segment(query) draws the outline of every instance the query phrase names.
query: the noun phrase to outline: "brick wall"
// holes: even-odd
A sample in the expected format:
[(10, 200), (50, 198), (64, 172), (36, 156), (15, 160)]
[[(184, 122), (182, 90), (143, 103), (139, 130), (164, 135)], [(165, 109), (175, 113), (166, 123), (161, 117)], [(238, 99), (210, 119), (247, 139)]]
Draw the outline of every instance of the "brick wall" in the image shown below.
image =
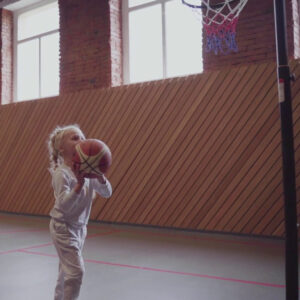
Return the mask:
[(111, 80), (112, 86), (117, 86), (123, 84), (123, 79), (122, 56), (122, 29), (121, 24), (122, 26), (121, 14), (122, 16), (121, 7), (121, 0), (110, 0), (110, 25), (111, 23), (110, 30), (111, 34), (110, 38), (111, 54), (111, 70), (112, 68), (111, 76)]
[[(268, 61), (276, 61), (276, 47), (275, 34), (274, 13), (273, 0), (248, 0), (248, 2), (241, 13), (237, 26), (237, 32), (236, 39), (238, 47), (238, 52), (233, 52), (227, 55), (217, 55), (203, 51), (203, 60), (204, 70), (208, 70), (217, 69), (228, 66), (246, 63), (258, 63)], [(298, 0), (286, 0), (286, 1), (288, 44), (288, 54), (291, 59), (297, 51), (294, 47), (294, 41), (297, 46), (296, 40), (295, 42), (294, 39), (293, 31), (299, 29), (299, 19), (293, 20), (293, 14), (292, 7), (296, 4)]]
[[(122, 53), (121, 0), (91, 0), (87, 1), (77, 0), (59, 0), (61, 33), (60, 44), (60, 93), (72, 92), (86, 89), (110, 87), (122, 84)], [(218, 69), (229, 66), (247, 63), (257, 63), (276, 60), (276, 50), (273, 0), (249, 0), (241, 14), (237, 27), (237, 41), (239, 52), (226, 55), (218, 55), (203, 52), (204, 70)], [(1, 92), (1, 103), (8, 103), (12, 101), (12, 24), (12, 12), (2, 9), (0, 14), (1, 22), (1, 50), (0, 54), (1, 60), (0, 88)], [(299, 0), (286, 0), (288, 33), (288, 42), (289, 58), (300, 57), (299, 18)]]
[(13, 40), (13, 17), (11, 12), (1, 8), (0, 13), (0, 20), (1, 18), (0, 24), (2, 24), (1, 29), (1, 38), (0, 36), (1, 44), (1, 50), (0, 54), (1, 60), (0, 86), (1, 92), (1, 96), (0, 103), (3, 104), (11, 103), (13, 98), (13, 67), (13, 48), (12, 44)]
[(121, 68), (121, 47), (120, 14), (120, 0), (108, 1), (91, 0), (87, 1), (77, 0), (59, 0), (60, 20), (60, 30), (61, 34), (60, 43), (60, 93), (71, 92), (87, 89), (96, 88), (108, 87), (121, 84), (122, 72), (120, 72)]

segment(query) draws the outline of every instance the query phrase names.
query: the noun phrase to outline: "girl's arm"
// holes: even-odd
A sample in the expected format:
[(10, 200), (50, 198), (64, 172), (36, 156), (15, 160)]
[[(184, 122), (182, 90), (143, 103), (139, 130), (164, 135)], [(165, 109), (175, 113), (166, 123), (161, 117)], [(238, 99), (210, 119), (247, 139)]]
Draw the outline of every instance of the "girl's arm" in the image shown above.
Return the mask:
[(52, 182), (56, 199), (59, 205), (59, 208), (66, 212), (71, 211), (77, 204), (79, 197), (79, 195), (83, 186), (84, 182), (79, 182), (73, 187), (75, 188), (71, 188), (71, 179), (63, 172), (56, 172), (53, 174), (53, 178)]
[(101, 196), (104, 198), (108, 198), (111, 197), (112, 193), (112, 188), (110, 183), (106, 177), (102, 174), (97, 179), (93, 179), (92, 181), (94, 190)]

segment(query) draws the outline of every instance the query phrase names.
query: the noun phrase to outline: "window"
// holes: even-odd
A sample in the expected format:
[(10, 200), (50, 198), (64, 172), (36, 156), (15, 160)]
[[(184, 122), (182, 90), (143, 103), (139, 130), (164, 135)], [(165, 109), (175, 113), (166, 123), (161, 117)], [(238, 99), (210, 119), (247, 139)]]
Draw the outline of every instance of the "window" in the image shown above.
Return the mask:
[(56, 1), (45, 4), (29, 8), (19, 10), (14, 13), (15, 31), (15, 43), (14, 64), (15, 68), (14, 87), (14, 101), (22, 101), (51, 96), (58, 95), (59, 91), (59, 20), (58, 3)]
[(182, 0), (123, 0), (123, 21), (124, 53), (124, 83), (130, 83), (139, 82), (192, 74), (202, 72), (203, 68), (202, 57), (202, 24), (190, 8), (182, 4)]

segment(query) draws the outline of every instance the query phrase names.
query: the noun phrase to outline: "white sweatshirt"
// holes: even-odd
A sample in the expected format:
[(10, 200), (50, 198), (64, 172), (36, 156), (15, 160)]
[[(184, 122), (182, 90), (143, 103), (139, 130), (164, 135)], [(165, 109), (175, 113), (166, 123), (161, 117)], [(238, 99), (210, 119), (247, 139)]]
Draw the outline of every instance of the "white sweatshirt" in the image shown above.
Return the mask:
[(96, 179), (85, 179), (85, 182), (80, 193), (78, 195), (74, 190), (74, 188), (77, 183), (77, 179), (71, 169), (66, 164), (60, 164), (52, 173), (52, 184), (54, 191), (55, 203), (53, 208), (50, 213), (51, 217), (56, 220), (68, 223), (72, 226), (79, 227), (86, 225), (89, 219), (93, 198), (93, 191), (95, 191), (101, 196), (108, 199), (112, 194), (112, 188), (110, 183), (106, 178), (106, 183), (102, 184)]

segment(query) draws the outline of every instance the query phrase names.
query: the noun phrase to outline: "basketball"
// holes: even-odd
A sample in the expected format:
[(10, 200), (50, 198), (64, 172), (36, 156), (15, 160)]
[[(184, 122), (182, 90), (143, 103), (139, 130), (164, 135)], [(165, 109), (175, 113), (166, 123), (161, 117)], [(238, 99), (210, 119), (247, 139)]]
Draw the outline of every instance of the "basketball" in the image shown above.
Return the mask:
[(111, 165), (112, 161), (112, 157), (111, 152), (108, 146), (103, 142), (97, 139), (86, 139), (76, 145), (75, 150), (76, 150), (73, 156), (73, 166), (75, 171), (82, 172), (84, 177), (89, 178), (95, 178), (99, 175), (106, 173)]

